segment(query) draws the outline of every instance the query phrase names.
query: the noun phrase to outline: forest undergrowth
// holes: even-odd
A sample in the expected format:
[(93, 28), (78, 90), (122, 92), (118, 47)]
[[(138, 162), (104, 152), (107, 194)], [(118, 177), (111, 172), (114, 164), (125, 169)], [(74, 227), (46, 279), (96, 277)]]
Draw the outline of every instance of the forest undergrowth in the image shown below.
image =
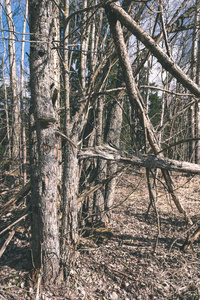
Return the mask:
[[(144, 173), (138, 172), (131, 173), (130, 169), (128, 174), (123, 174), (118, 180), (117, 189), (115, 197), (115, 206), (112, 211), (112, 219), (108, 229), (99, 228), (92, 231), (90, 235), (86, 237), (82, 234), (70, 273), (66, 281), (62, 280), (57, 286), (50, 286), (48, 290), (42, 290), (38, 285), (38, 281), (31, 278), (31, 254), (29, 246), (30, 233), (29, 215), (15, 226), (12, 239), (1, 258), (0, 265), (0, 299), (49, 299), (63, 300), (96, 299), (127, 300), (138, 299), (173, 299), (196, 300), (200, 299), (200, 255), (199, 240), (195, 241), (193, 245), (184, 252), (181, 248), (188, 233), (196, 229), (195, 224), (199, 224), (200, 216), (199, 196), (200, 192), (200, 177), (184, 176), (172, 174), (180, 200), (195, 225), (191, 228), (185, 224), (184, 217), (177, 212), (166, 191), (161, 178), (157, 183), (157, 192), (156, 209), (152, 205), (147, 216), (149, 203), (148, 190)], [(21, 212), (27, 204), (25, 200), (12, 210), (2, 215), (1, 230), (10, 224), (14, 213), (20, 216)], [(1, 236), (1, 249), (12, 230), (12, 228)], [(4, 203), (5, 197), (1, 196), (1, 208)], [(40, 288), (39, 294), (36, 288)]]

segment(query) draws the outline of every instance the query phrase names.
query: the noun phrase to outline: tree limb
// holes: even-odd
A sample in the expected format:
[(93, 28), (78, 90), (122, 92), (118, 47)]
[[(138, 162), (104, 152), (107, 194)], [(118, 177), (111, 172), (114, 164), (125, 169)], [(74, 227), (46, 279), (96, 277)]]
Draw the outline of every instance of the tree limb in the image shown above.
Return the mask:
[(179, 172), (196, 174), (200, 174), (200, 165), (187, 162), (183, 161), (182, 162), (175, 160), (170, 159), (155, 155), (147, 155), (141, 154), (136, 156), (135, 154), (130, 154), (126, 152), (119, 149), (114, 148), (108, 145), (97, 146), (99, 147), (89, 148), (84, 148), (78, 152), (78, 159), (85, 159), (91, 157), (96, 158), (98, 157), (107, 160), (118, 162), (125, 164), (129, 164), (135, 166), (143, 167), (151, 169), (154, 168), (158, 168), (166, 170), (174, 171)]
[(146, 32), (133, 20), (129, 14), (125, 12), (123, 8), (117, 3), (113, 3), (109, 5), (111, 9), (112, 12), (123, 25), (127, 27), (127, 29), (133, 33), (151, 52), (158, 60), (163, 67), (164, 68), (180, 82), (186, 88), (197, 97), (200, 97), (200, 87), (187, 76), (180, 68), (163, 50), (153, 39), (150, 35)]

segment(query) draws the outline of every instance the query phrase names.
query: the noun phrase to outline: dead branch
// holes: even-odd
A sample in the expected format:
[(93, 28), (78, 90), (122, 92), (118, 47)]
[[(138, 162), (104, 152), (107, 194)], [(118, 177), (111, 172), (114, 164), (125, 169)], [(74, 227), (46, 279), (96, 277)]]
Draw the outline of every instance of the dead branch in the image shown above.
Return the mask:
[(68, 137), (63, 133), (57, 130), (54, 132), (57, 132), (55, 133), (59, 135), (68, 141), (71, 145), (72, 146), (76, 148), (77, 148), (77, 144), (76, 146), (75, 143)]
[(111, 9), (112, 12), (122, 24), (123, 25), (131, 32), (145, 45), (158, 60), (165, 70), (169, 71), (169, 73), (173, 75), (178, 81), (192, 93), (196, 96), (200, 98), (200, 90), (199, 86), (188, 77), (180, 68), (168, 55), (164, 53), (163, 49), (154, 41), (148, 33), (144, 31), (120, 5), (118, 2), (117, 3), (113, 3), (109, 5)]
[(186, 239), (181, 248), (184, 251), (188, 250), (191, 246), (192, 248), (193, 243), (198, 240), (198, 239), (200, 236), (200, 224), (198, 227), (192, 235), (190, 237), (190, 234), (188, 234)]
[(6, 202), (2, 208), (1, 207), (0, 214), (6, 213), (5, 212), (8, 208), (9, 206), (14, 204), (15, 203), (20, 199), (27, 195), (30, 190), (31, 186), (30, 182), (28, 182), (16, 195), (7, 202)]
[(19, 218), (8, 226), (1, 231), (0, 234), (1, 235), (11, 228), (13, 226), (20, 222), (20, 221), (24, 219), (28, 216), (30, 212), (28, 212), (29, 208), (29, 205), (25, 210), (25, 211), (21, 216), (20, 218)]
[(146, 88), (153, 89), (165, 92), (166, 93), (172, 94), (174, 95), (188, 97), (192, 97), (193, 95), (194, 94), (180, 93), (176, 92), (165, 89), (160, 87), (145, 85), (140, 85), (140, 88)]
[(200, 174), (200, 165), (187, 162), (174, 160), (162, 157), (158, 155), (149, 155), (141, 154), (137, 156), (134, 154), (130, 154), (126, 152), (116, 148), (110, 146), (105, 144), (105, 145), (100, 146), (92, 148), (84, 148), (79, 151), (78, 155), (79, 159), (83, 159), (91, 157), (96, 158), (98, 157), (103, 159), (122, 163), (123, 164), (129, 164), (135, 166), (143, 167), (151, 169), (154, 168), (159, 168), (164, 170), (196, 174)]
[(9, 234), (8, 238), (7, 238), (2, 247), (0, 250), (0, 258), (1, 258), (7, 247), (11, 241), (15, 233), (15, 232), (14, 228)]

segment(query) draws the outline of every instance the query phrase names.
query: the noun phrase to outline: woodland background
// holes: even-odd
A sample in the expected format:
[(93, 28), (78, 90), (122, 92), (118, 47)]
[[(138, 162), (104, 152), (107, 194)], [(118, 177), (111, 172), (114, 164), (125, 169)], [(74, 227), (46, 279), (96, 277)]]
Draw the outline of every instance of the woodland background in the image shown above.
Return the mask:
[[(192, 209), (177, 187), (179, 183), (178, 175), (174, 178), (175, 172), (188, 177), (180, 177), (181, 185), (183, 178), (194, 183), (185, 193), (191, 194), (198, 190), (200, 167), (200, 86), (200, 4), (200, 0), (118, 1), (85, 0), (81, 1), (43, 0), (16, 1), (0, 0), (0, 7), (0, 145), (1, 233), (1, 248), (0, 253), (4, 260), (22, 225), (25, 229), (24, 234), (29, 237), (27, 242), (31, 255), (27, 269), (34, 286), (27, 297), (43, 298), (42, 291), (65, 282), (67, 286), (80, 250), (84, 241), (98, 243), (108, 239), (111, 247), (117, 241), (114, 229), (121, 211), (125, 222), (124, 214), (127, 209), (123, 202), (139, 209), (141, 201), (131, 202), (133, 191), (128, 195), (129, 185), (123, 195), (123, 185), (129, 177), (135, 191), (139, 193), (138, 173), (142, 176), (142, 183), (146, 193), (146, 216), (153, 214), (152, 226), (156, 226), (155, 250), (161, 234), (162, 206), (158, 199), (163, 192), (179, 215), (175, 213), (185, 231), (179, 248), (185, 251), (196, 247), (200, 233), (198, 194)], [(146, 299), (190, 299), (199, 298), (199, 285), (195, 282), (195, 287), (190, 293), (192, 298), (188, 298), (175, 290), (173, 295), (168, 291), (159, 297), (156, 293), (145, 290)], [(117, 292), (104, 295), (105, 299), (118, 299)], [(137, 225), (132, 237), (143, 230)], [(74, 299), (69, 292), (63, 299)], [(101, 294), (96, 293), (93, 299), (100, 299)], [(132, 299), (141, 299), (135, 294)], [(171, 212), (169, 206), (165, 214)], [(135, 289), (143, 289), (136, 284)], [(129, 297), (135, 293), (131, 289)]]

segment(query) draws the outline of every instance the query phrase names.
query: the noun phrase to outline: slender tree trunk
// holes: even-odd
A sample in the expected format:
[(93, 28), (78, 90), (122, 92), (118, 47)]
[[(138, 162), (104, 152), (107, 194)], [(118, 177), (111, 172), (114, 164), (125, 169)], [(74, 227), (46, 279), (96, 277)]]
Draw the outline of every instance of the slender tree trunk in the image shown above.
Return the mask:
[[(65, 277), (69, 272), (70, 265), (73, 261), (73, 255), (76, 245), (78, 237), (78, 208), (77, 201), (79, 186), (79, 167), (77, 155), (77, 149), (72, 146), (68, 145), (68, 146), (64, 151), (64, 157), (65, 163), (64, 161), (63, 180), (63, 206), (62, 229), (62, 260), (64, 275)], [(78, 139), (73, 139), (74, 143)]]
[[(85, 96), (86, 90), (86, 83), (87, 65), (87, 53), (89, 45), (89, 37), (91, 28), (91, 24), (86, 22), (90, 15), (90, 12), (84, 12), (83, 20), (83, 24), (81, 42), (81, 62), (80, 71), (81, 79), (80, 77), (81, 82), (81, 86), (83, 95)], [(83, 0), (83, 9), (88, 7), (88, 0)]]
[[(52, 2), (47, 0), (29, 0), (29, 15), (30, 23), (31, 41), (35, 41), (31, 44), (30, 61), (31, 99), (31, 118), (32, 140), (35, 144), (30, 144), (31, 154), (31, 178), (32, 206), (31, 225), (32, 237), (31, 246), (33, 257), (34, 268), (41, 269), (44, 284), (47, 285), (54, 282), (58, 276), (60, 259), (59, 239), (57, 217), (57, 187), (58, 165), (58, 141), (56, 133), (56, 115), (52, 100), (53, 100), (53, 92), (51, 88), (53, 84), (52, 50), (53, 28), (53, 11)], [(32, 139), (35, 135), (36, 141)], [(36, 136), (33, 132), (36, 131)]]
[[(199, 0), (196, 0), (196, 11), (195, 20), (194, 37), (194, 42), (196, 50), (195, 51), (196, 57), (195, 64), (196, 62), (196, 67), (195, 71), (196, 71), (195, 75), (195, 79), (198, 86), (200, 83), (200, 35), (199, 31), (200, 13), (200, 4)], [(195, 131), (196, 137), (200, 137), (200, 104), (199, 102), (195, 104), (195, 113), (196, 129)], [(200, 163), (200, 141), (197, 141), (195, 147), (195, 163)]]
[[(116, 146), (119, 147), (120, 135), (121, 135), (122, 115), (122, 105), (123, 107), (122, 101), (121, 94), (123, 98), (123, 93), (118, 93), (116, 96), (117, 101), (114, 100), (112, 104), (111, 110), (108, 116), (108, 122), (106, 136), (106, 140), (109, 144), (110, 142)], [(109, 181), (106, 185), (105, 192), (105, 210), (107, 219), (107, 223), (109, 223), (111, 218), (111, 213), (110, 209), (112, 208), (114, 201), (115, 190), (116, 184), (116, 179), (115, 177)], [(117, 170), (117, 164), (113, 162), (107, 162), (107, 177), (109, 177), (113, 175)], [(118, 74), (118, 80), (121, 84), (122, 81), (122, 79), (121, 81)]]
[(20, 104), (21, 124), (21, 130), (22, 150), (22, 157), (23, 161), (22, 166), (23, 177), (24, 185), (26, 184), (27, 178), (27, 170), (26, 166), (27, 162), (27, 156), (26, 137), (26, 124), (24, 118), (24, 105), (25, 107), (24, 98), (24, 50), (25, 44), (24, 40), (25, 40), (26, 27), (28, 12), (28, 0), (26, 0), (25, 12), (24, 16), (23, 27), (22, 33), (23, 31), (22, 37), (21, 54), (20, 71), (21, 75), (20, 82)]
[[(93, 221), (96, 223), (100, 223), (104, 222), (105, 217), (104, 212), (104, 208), (105, 188), (103, 187), (99, 188), (94, 194), (93, 211)], [(97, 103), (97, 122), (96, 127), (97, 125), (96, 134), (96, 145), (98, 146), (102, 145), (103, 141), (103, 97), (99, 97)], [(98, 158), (97, 161), (97, 171), (96, 184), (98, 184), (103, 181), (104, 178), (105, 180), (106, 164), (105, 160)]]
[[(194, 82), (196, 82), (197, 68), (197, 63), (198, 43), (198, 37), (197, 18), (197, 8), (196, 6), (196, 11), (195, 18), (194, 23), (195, 21), (195, 26), (193, 30), (192, 48), (191, 63), (191, 77)], [(199, 106), (194, 104), (190, 109), (189, 112), (189, 132), (190, 138), (195, 138), (196, 118), (197, 114), (198, 107)], [(194, 140), (191, 140), (189, 144), (189, 158), (191, 162), (195, 162), (196, 153), (195, 146), (196, 144)]]
[[(58, 112), (60, 108), (60, 79), (61, 75), (60, 74), (61, 70), (60, 63), (60, 12), (59, 10), (60, 0), (57, 0), (56, 3), (53, 3), (53, 46), (51, 58), (53, 71), (52, 70), (53, 76), (53, 83), (51, 87), (52, 93), (52, 102), (55, 112), (56, 123), (59, 128), (60, 128), (60, 117), (58, 113)], [(58, 185), (61, 185), (62, 177), (62, 153), (61, 136), (58, 136), (58, 166), (59, 164), (58, 171)]]
[(11, 1), (9, 0), (5, 0), (5, 5), (7, 22), (9, 30), (9, 40), (8, 44), (9, 46), (9, 57), (10, 79), (10, 83), (12, 95), (12, 149), (12, 159), (19, 159), (20, 157), (20, 118), (19, 97), (17, 87), (17, 82), (16, 63), (16, 59), (15, 38), (15, 27), (12, 16)]
[[(196, 136), (199, 137), (200, 137), (200, 105), (199, 101), (196, 105)], [(199, 86), (200, 82), (200, 36), (199, 34), (198, 47), (198, 52), (197, 69), (197, 83)], [(200, 141), (197, 141), (196, 146), (196, 159), (195, 163), (196, 163), (200, 164)], [(200, 21), (200, 18), (199, 19)]]
[[(4, 103), (6, 119), (6, 130), (7, 134), (8, 148), (8, 158), (11, 159), (11, 149), (10, 132), (9, 116), (8, 101), (8, 97), (6, 84), (5, 73), (4, 68), (5, 68), (4, 64), (6, 52), (6, 46), (4, 38), (4, 31), (2, 30), (2, 34), (3, 44), (3, 49), (4, 49), (2, 57), (2, 66), (1, 64), (2, 70), (3, 87), (4, 93), (4, 97), (5, 101)], [(2, 13), (2, 8), (0, 5), (0, 12), (1, 26), (2, 28), (3, 29)]]
[[(62, 226), (61, 247), (61, 260), (63, 271), (65, 277), (69, 272), (70, 264), (72, 263), (73, 259), (72, 255), (74, 251), (76, 244), (78, 236), (78, 218), (77, 220), (78, 209), (77, 200), (79, 184), (79, 168), (77, 156), (77, 149), (71, 145), (70, 145), (68, 141), (64, 141), (64, 145), (63, 158), (64, 159), (62, 184), (63, 188), (62, 200), (63, 204)], [(69, 1), (65, 0), (64, 5), (65, 5), (64, 28), (64, 66), (63, 70), (64, 74), (64, 95), (65, 117), (65, 123), (64, 132), (67, 137), (71, 136), (72, 132), (72, 126), (70, 112), (70, 98), (69, 75), (69, 71), (70, 65), (69, 58), (68, 45), (69, 41), (68, 37), (69, 33), (69, 24), (65, 22), (65, 21), (69, 14)], [(77, 144), (78, 140), (78, 133), (72, 137), (74, 143)]]

